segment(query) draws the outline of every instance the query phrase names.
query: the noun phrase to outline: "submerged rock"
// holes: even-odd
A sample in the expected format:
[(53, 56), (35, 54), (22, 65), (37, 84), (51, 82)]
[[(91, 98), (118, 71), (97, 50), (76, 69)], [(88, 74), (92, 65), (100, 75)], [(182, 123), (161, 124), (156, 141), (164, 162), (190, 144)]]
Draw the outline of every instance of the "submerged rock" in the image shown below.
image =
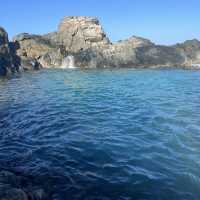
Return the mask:
[(45, 193), (45, 191), (39, 186), (35, 186), (35, 184), (33, 184), (33, 180), (30, 178), (24, 177), (26, 176), (17, 175), (12, 172), (7, 171), (3, 170), (4, 171), (0, 171), (0, 199), (3, 200), (45, 200), (49, 198), (49, 195)]
[(2, 198), (0, 199), (5, 200), (29, 200), (29, 199), (25, 192), (21, 189), (18, 189), (14, 188), (12, 189), (6, 190)]

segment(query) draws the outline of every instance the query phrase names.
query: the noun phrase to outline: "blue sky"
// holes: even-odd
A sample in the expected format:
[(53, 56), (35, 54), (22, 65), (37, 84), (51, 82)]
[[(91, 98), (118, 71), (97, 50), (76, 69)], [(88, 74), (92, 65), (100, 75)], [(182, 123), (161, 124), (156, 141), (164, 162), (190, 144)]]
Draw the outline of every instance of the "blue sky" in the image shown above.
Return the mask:
[(114, 41), (127, 38), (133, 35), (144, 37), (152, 40), (153, 42), (161, 44), (173, 44), (177, 42), (181, 42), (187, 39), (191, 39), (195, 38), (200, 39), (200, 0), (6, 0), (0, 2), (1, 7), (0, 16), (0, 26), (3, 26), (9, 34), (10, 38), (16, 34), (23, 32), (42, 34), (56, 30), (59, 22), (64, 16), (77, 16), (81, 15), (88, 16), (96, 16), (100, 19), (105, 31), (111, 40)]

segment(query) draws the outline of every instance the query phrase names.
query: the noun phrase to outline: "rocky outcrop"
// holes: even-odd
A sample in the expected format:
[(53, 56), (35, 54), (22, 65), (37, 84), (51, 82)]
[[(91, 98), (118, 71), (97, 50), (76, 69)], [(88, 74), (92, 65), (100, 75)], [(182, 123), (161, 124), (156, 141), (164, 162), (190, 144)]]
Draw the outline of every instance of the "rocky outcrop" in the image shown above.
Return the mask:
[(0, 76), (4, 76), (15, 72), (19, 71), (19, 68), (21, 61), (20, 57), (16, 54), (15, 46), (14, 43), (10, 42), (9, 42), (8, 38), (8, 34), (7, 33), (4, 29), (0, 27)]
[(184, 58), (182, 56), (175, 48), (166, 46), (162, 46), (154, 45), (156, 46), (152, 46), (137, 48), (136, 53), (136, 55), (138, 63), (139, 66), (152, 67), (177, 67), (181, 66), (184, 62)]
[(103, 30), (97, 18), (91, 17), (65, 17), (59, 25), (57, 32), (53, 32), (42, 36), (36, 35), (31, 35), (26, 33), (20, 34), (14, 37), (13, 40), (14, 43), (18, 44), (17, 55), (21, 58), (23, 65), (27, 65), (27, 60), (33, 61), (37, 60), (40, 65), (45, 68), (52, 67), (57, 67), (62, 65), (63, 61), (66, 57), (70, 55), (75, 56), (76, 54), (75, 65), (82, 67), (97, 67), (100, 58), (103, 59), (99, 54), (100, 49), (105, 49), (110, 43)]
[[(42, 67), (50, 66), (54, 65), (54, 60), (56, 59), (57, 55), (56, 56), (52, 56), (50, 61), (49, 59), (47, 63), (46, 64), (45, 59), (48, 55), (49, 55), (53, 53), (54, 55), (57, 50), (48, 40), (41, 36), (37, 35), (31, 35), (27, 33), (23, 33), (18, 35), (13, 38), (13, 43), (14, 43), (16, 47), (16, 51), (17, 55), (21, 58), (21, 65), (26, 69), (38, 69)], [(55, 65), (59, 65), (61, 63), (55, 63)]]
[(160, 67), (193, 65), (193, 63), (197, 63), (200, 56), (198, 52), (199, 50), (198, 42), (187, 42), (183, 44), (172, 46), (164, 46), (156, 45), (149, 40), (139, 37), (133, 36), (128, 39), (117, 42), (113, 44), (110, 42), (105, 33), (97, 18), (93, 17), (64, 17), (58, 27), (58, 31), (41, 36), (25, 34), (21, 34), (14, 38), (14, 41), (18, 43), (20, 47), (17, 51), (17, 55), (19, 55), (24, 65), (28, 65), (24, 62), (25, 60), (38, 62), (38, 65), (44, 67), (61, 67), (68, 56), (74, 56), (74, 66), (85, 68), (106, 67)]
[(4, 29), (0, 27), (0, 75), (6, 75), (8, 73), (12, 71), (14, 71), (15, 68), (14, 67), (12, 59), (12, 51), (11, 53), (8, 39), (8, 35)]
[(9, 68), (11, 67), (12, 63), (10, 55), (9, 48), (8, 36), (7, 34), (3, 28), (0, 28), (0, 74), (2, 75), (6, 75)]
[(184, 59), (184, 64), (188, 66), (193, 66), (191, 65), (195, 66), (200, 65), (200, 41), (196, 40), (198, 39), (194, 39), (192, 40), (188, 40), (181, 44), (178, 44), (174, 46), (179, 53), (181, 54)]
[(66, 51), (73, 52), (77, 52), (81, 50), (87, 50), (85, 49), (96, 47), (96, 48), (109, 44), (109, 41), (100, 24), (98, 19), (93, 17), (65, 17), (61, 22), (59, 25), (57, 35), (57, 40), (58, 44), (62, 45), (65, 47)]
[(134, 68), (141, 67), (139, 68), (146, 67), (158, 67), (179, 66), (183, 64), (184, 63), (184, 59), (183, 57), (178, 50), (174, 47), (156, 45), (149, 40), (139, 37), (134, 36), (130, 38), (129, 39), (120, 41), (114, 44), (109, 45), (108, 48), (102, 50), (104, 63), (104, 65), (106, 60), (106, 66), (123, 67), (136, 67)]
[(116, 43), (108, 45), (107, 48), (102, 49), (103, 58), (106, 60), (106, 64), (107, 66), (122, 67), (128, 67), (135, 66), (139, 63), (139, 59), (137, 57), (137, 49), (144, 47), (151, 47), (155, 45), (149, 40), (139, 37), (134, 36), (130, 38), (129, 39), (120, 41)]
[(29, 70), (34, 69), (58, 67), (71, 67), (72, 62), (74, 66), (84, 68), (107, 67), (155, 67), (180, 67), (199, 68), (200, 58), (200, 42), (197, 40), (191, 40), (184, 43), (171, 46), (163, 46), (154, 44), (150, 40), (139, 37), (133, 36), (128, 39), (119, 41), (114, 44), (110, 42), (105, 33), (97, 18), (93, 17), (64, 17), (60, 23), (57, 31), (42, 35), (36, 35), (25, 33), (20, 34), (14, 37), (12, 42), (8, 43), (8, 38), (6, 32), (2, 29), (0, 29), (0, 71), (2, 75), (10, 71), (16, 71), (21, 65), (21, 69)]

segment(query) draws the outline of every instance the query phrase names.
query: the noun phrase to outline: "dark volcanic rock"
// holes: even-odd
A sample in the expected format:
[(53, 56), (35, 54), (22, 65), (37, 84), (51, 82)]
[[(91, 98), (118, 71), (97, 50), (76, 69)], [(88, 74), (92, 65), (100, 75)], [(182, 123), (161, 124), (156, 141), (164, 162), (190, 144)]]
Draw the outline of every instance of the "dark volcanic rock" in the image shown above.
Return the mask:
[(0, 75), (6, 76), (5, 75), (9, 74), (8, 73), (14, 72), (19, 70), (20, 61), (20, 57), (19, 57), (16, 55), (15, 46), (14, 44), (8, 41), (8, 36), (6, 32), (3, 28), (0, 27)]
[(9, 72), (8, 71), (12, 69), (12, 58), (10, 54), (9, 44), (8, 37), (8, 36), (6, 32), (3, 28), (0, 27), (0, 75), (5, 75)]

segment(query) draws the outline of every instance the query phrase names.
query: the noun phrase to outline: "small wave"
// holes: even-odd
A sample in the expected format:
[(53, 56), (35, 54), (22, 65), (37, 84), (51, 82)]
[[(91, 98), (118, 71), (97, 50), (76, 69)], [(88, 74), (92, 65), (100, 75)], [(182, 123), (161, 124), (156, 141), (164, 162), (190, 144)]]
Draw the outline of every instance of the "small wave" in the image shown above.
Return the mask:
[[(51, 199), (103, 199), (107, 200), (118, 199), (153, 199), (168, 199), (175, 200), (179, 199), (198, 200), (200, 195), (199, 190), (200, 165), (199, 150), (200, 143), (199, 139), (200, 121), (199, 103), (198, 99), (200, 80), (193, 72), (186, 73), (181, 70), (158, 71), (122, 69), (124, 70), (102, 70), (80, 71), (46, 70), (35, 73), (28, 73), (18, 78), (0, 82), (0, 166), (12, 170), (35, 177), (51, 195)], [(72, 64), (67, 57), (64, 64), (68, 69)]]

